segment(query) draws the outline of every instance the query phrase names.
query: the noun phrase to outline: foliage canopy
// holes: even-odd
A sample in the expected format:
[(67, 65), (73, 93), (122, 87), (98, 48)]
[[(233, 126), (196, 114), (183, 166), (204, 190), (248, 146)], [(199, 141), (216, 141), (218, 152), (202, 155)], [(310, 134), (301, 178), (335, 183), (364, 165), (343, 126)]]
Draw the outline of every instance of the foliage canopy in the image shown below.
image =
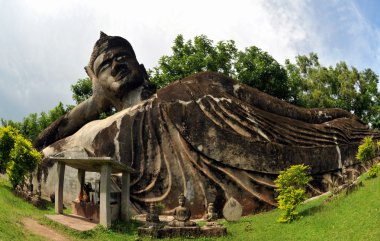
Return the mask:
[(375, 157), (375, 145), (373, 139), (373, 137), (366, 137), (362, 140), (362, 144), (358, 147), (358, 151), (356, 155), (356, 158), (362, 162), (366, 162)]
[(72, 97), (74, 101), (78, 104), (82, 102), (92, 96), (92, 82), (90, 78), (85, 78), (83, 79), (79, 79), (76, 83), (71, 85)]
[(350, 112), (356, 115), (366, 123), (371, 123), (373, 127), (378, 127), (380, 123), (380, 95), (377, 88), (378, 80), (378, 76), (370, 69), (366, 69), (362, 71), (358, 71), (355, 67), (348, 67), (346, 63), (342, 61), (333, 66), (325, 67), (320, 64), (316, 53), (310, 53), (309, 56), (303, 55), (296, 56), (296, 63), (294, 64), (287, 60), (285, 64), (288, 75), (291, 97), (289, 101), (297, 105), (309, 108), (341, 108)]

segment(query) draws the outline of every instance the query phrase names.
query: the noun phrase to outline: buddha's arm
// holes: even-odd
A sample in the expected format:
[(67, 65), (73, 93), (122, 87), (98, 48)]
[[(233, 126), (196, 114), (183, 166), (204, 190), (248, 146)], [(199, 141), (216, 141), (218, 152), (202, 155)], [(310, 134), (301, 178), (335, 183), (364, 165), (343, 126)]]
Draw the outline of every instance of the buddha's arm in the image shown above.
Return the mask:
[(40, 150), (56, 141), (66, 137), (74, 133), (87, 123), (98, 118), (100, 113), (104, 111), (106, 107), (105, 103), (95, 100), (93, 96), (74, 107), (70, 112), (69, 112), (62, 116), (41, 132), (33, 142), (34, 147), (38, 150)]
[[(209, 94), (211, 90), (219, 94), (226, 93), (239, 99), (257, 108), (267, 112), (312, 124), (319, 124), (339, 118), (348, 118), (360, 121), (356, 116), (347, 111), (337, 108), (319, 108), (309, 109), (300, 107), (286, 102), (256, 89), (240, 83), (228, 77), (218, 73), (210, 72), (203, 72), (188, 77), (182, 80), (179, 83), (186, 86), (186, 88), (180, 87), (183, 89), (189, 89), (188, 94), (197, 100), (197, 99)], [(161, 100), (170, 100), (170, 98), (174, 96), (171, 92), (176, 85), (171, 85), (171, 88), (165, 88), (160, 90), (159, 93)], [(181, 98), (182, 90), (181, 94), (175, 93), (179, 96), (175, 98)]]
[(262, 92), (254, 88), (251, 88), (247, 86), (240, 85), (239, 88), (236, 88), (233, 94), (240, 99), (250, 103), (256, 107), (268, 112), (313, 124), (318, 124), (329, 121), (339, 118), (349, 118), (357, 120), (361, 122), (358, 117), (345, 110), (337, 108), (304, 108), (296, 106)]

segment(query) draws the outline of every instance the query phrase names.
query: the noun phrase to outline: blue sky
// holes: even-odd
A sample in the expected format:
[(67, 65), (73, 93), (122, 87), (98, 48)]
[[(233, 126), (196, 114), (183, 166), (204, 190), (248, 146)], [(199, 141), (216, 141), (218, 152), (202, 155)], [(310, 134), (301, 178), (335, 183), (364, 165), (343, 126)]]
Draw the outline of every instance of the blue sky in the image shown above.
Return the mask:
[(216, 41), (233, 39), (239, 49), (254, 45), (268, 52), (282, 65), (287, 58), (292, 60), (298, 54), (318, 53), (320, 62), (325, 65), (333, 65), (342, 60), (359, 69), (370, 68), (380, 74), (380, 1), (372, 0), (316, 0), (312, 1), (300, 0), (283, 1), (265, 0), (249, 1), (201, 0), (183, 1), (167, 0), (155, 1), (139, 0), (127, 1), (69, 0), (63, 1), (49, 0), (0, 0), (0, 118), (19, 120), (31, 113), (49, 110), (61, 101), (65, 104), (72, 104), (70, 86), (80, 78), (86, 77), (83, 67), (87, 64), (94, 42), (98, 39), (100, 29), (110, 35), (118, 35), (127, 38), (133, 46), (139, 61), (149, 68), (156, 66), (160, 55), (169, 54), (174, 38), (181, 33), (187, 39), (203, 34)]

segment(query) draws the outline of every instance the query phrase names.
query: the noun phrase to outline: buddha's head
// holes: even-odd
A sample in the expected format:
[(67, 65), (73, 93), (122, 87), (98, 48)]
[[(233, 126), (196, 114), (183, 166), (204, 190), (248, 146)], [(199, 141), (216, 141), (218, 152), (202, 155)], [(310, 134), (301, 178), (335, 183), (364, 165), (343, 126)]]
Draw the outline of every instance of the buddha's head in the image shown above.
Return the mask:
[(179, 194), (181, 195), (178, 197), (179, 206), (184, 207), (185, 205), (186, 199), (184, 195), (183, 194)]
[(86, 72), (92, 80), (93, 84), (93, 90), (94, 94), (101, 93), (111, 97), (121, 98), (130, 91), (140, 86), (144, 83), (144, 78), (147, 78), (146, 72), (144, 66), (139, 64), (137, 60), (133, 49), (130, 43), (124, 38), (117, 36), (109, 36), (102, 32), (101, 32), (99, 40), (95, 44), (89, 63), (85, 68)]
[(156, 211), (156, 207), (154, 203), (150, 203), (149, 208), (149, 212), (150, 214), (154, 214)]
[(207, 209), (209, 214), (215, 213), (214, 212), (214, 204), (213, 203), (209, 203), (208, 206), (208, 208)]

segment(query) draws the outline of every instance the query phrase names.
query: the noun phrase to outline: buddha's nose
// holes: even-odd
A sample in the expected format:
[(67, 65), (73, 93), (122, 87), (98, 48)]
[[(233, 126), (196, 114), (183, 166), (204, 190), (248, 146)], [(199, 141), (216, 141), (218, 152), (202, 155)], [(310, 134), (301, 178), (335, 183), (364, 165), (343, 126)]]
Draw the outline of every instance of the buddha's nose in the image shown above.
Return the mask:
[(128, 67), (126, 63), (124, 62), (118, 62), (117, 60), (113, 60), (112, 63), (111, 70), (111, 74), (113, 77), (117, 75), (121, 70), (128, 71)]

